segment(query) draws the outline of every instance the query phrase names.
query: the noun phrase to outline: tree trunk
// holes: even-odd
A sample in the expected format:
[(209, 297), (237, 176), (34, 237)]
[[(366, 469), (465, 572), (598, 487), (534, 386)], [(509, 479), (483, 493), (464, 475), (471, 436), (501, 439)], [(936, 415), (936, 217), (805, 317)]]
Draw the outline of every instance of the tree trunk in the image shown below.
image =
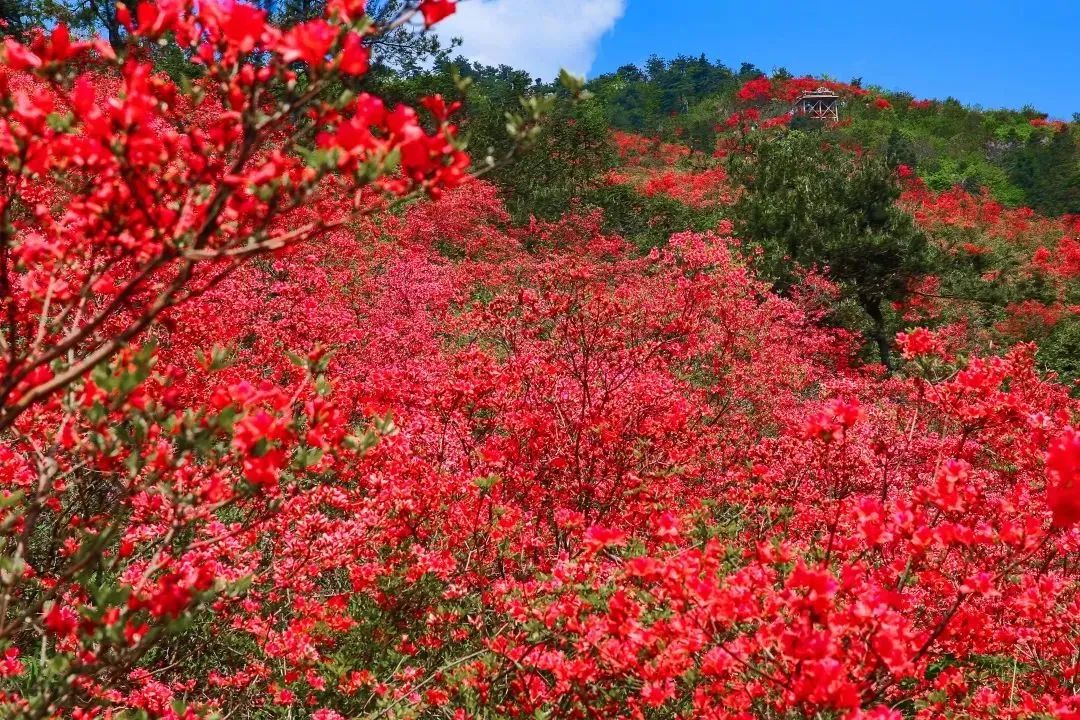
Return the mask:
[[(121, 26), (116, 11), (116, 4), (107, 0), (91, 0), (90, 7), (92, 12), (105, 28), (108, 41), (115, 52), (119, 52), (124, 48), (125, 39), (121, 31)], [(133, 2), (130, 7), (135, 7)]]
[(864, 310), (873, 322), (872, 336), (876, 342), (878, 349), (880, 362), (890, 374), (895, 371), (891, 355), (891, 346), (886, 327), (880, 299), (860, 297), (859, 301)]

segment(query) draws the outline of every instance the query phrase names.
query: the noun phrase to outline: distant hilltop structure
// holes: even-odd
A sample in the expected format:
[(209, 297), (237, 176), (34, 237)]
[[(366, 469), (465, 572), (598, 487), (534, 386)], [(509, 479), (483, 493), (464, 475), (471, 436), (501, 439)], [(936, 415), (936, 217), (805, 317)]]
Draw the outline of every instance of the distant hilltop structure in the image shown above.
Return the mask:
[(839, 120), (839, 104), (840, 96), (835, 92), (823, 86), (814, 90), (805, 92), (798, 96), (792, 109), (792, 113), (796, 115), (802, 115), (810, 119), (835, 122)]

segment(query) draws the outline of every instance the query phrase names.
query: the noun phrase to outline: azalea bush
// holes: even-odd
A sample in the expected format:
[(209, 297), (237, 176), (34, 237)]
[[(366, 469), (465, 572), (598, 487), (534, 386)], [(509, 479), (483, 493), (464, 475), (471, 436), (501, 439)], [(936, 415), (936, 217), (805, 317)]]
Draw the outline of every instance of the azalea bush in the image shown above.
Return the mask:
[[(626, 135), (612, 139), (629, 164), (604, 193), (643, 193), (646, 208), (687, 204), (710, 225), (642, 244), (616, 233), (608, 202), (568, 206), (560, 217), (514, 222), (497, 186), (472, 178), (446, 99), (422, 98), (422, 112), (343, 90), (342, 76), (362, 77), (373, 33), (362, 4), (329, 3), (324, 16), (280, 31), (250, 5), (202, 2), (118, 11), (131, 40), (119, 57), (108, 44), (71, 38), (62, 27), (4, 47), (2, 121), (0, 514), (0, 713), (13, 717), (108, 718), (789, 718), (1076, 717), (1080, 712), (1080, 432), (1071, 388), (1040, 372), (1035, 345), (1011, 338), (999, 352), (964, 332), (926, 276), (914, 278), (902, 306), (896, 374), (859, 360), (860, 334), (825, 322), (847, 289), (823, 268), (804, 268), (779, 295), (753, 270), (758, 252), (720, 216), (741, 191), (719, 167), (673, 168), (688, 152)], [(912, 186), (900, 201), (941, 247), (965, 224), (946, 198)], [(163, 41), (182, 49), (199, 72), (179, 85), (153, 69), (148, 53)], [(455, 8), (451, 1), (409, 4), (395, 23), (433, 24)], [(1066, 298), (1071, 269), (1033, 241), (1032, 257)], [(545, 101), (534, 96), (510, 122), (517, 138), (533, 137)], [(1068, 250), (1075, 230), (1054, 224), (1045, 240)]]
[[(17, 687), (2, 700), (9, 712), (43, 717), (113, 693), (113, 679), (126, 676), (189, 613), (216, 594), (231, 592), (236, 580), (213, 562), (214, 550), (241, 526), (272, 516), (283, 500), (277, 487), (284, 473), (293, 482), (363, 449), (365, 441), (319, 396), (325, 392), (317, 355), (301, 362), (309, 372), (289, 386), (224, 386), (203, 404), (184, 404), (182, 378), (189, 372), (211, 372), (222, 360), (211, 352), (190, 368), (160, 365), (153, 346), (175, 330), (167, 312), (216, 287), (252, 257), (302, 242), (400, 198), (438, 193), (463, 181), (469, 160), (456, 142), (450, 107), (439, 96), (424, 99), (430, 123), (408, 106), (386, 107), (378, 97), (333, 90), (341, 79), (368, 71), (368, 39), (384, 32), (364, 15), (364, 3), (328, 3), (325, 16), (281, 31), (265, 23), (265, 12), (247, 4), (165, 3), (116, 10), (132, 41), (121, 57), (103, 40), (75, 40), (62, 23), (24, 44), (6, 38), (0, 75), (0, 290), (4, 319), (0, 366), (3, 485), (0, 640)], [(200, 71), (198, 82), (181, 87), (153, 69), (147, 51), (173, 42)], [(430, 25), (453, 11), (453, 2), (426, 2), (405, 6), (390, 27), (420, 17)], [(323, 215), (310, 212), (330, 195), (336, 199)], [(23, 661), (25, 648), (39, 640), (38, 652)]]

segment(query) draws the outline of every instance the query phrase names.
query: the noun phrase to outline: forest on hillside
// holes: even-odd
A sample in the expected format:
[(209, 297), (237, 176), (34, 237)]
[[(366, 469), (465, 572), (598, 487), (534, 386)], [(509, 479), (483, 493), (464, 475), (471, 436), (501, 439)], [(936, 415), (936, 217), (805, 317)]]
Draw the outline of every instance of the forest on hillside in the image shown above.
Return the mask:
[[(656, 58), (587, 80), (564, 73), (550, 82), (468, 61), (430, 29), (459, 10), (456, 0), (148, 0), (0, 0), (0, 717), (75, 720), (589, 720), (888, 720), (1080, 718), (1080, 118), (1056, 120), (1033, 109), (989, 110), (884, 90), (866, 82), (729, 67), (702, 57)], [(810, 118), (798, 99), (822, 87), (836, 100), (837, 118)]]

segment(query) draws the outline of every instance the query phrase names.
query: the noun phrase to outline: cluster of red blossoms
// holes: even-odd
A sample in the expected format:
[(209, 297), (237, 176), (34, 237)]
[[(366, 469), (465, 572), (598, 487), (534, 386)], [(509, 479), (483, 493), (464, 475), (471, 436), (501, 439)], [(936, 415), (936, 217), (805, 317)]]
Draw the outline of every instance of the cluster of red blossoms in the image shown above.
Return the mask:
[(808, 76), (780, 79), (772, 79), (763, 75), (746, 82), (735, 95), (738, 99), (747, 103), (759, 103), (776, 101), (790, 104), (803, 94), (824, 87), (842, 96), (853, 98), (868, 97), (868, 91), (855, 85)]
[[(792, 106), (803, 94), (823, 88), (830, 90), (846, 101), (872, 101), (869, 105), (879, 111), (889, 110), (893, 107), (886, 98), (873, 95), (868, 91), (856, 85), (808, 76), (788, 78), (772, 78), (762, 75), (745, 83), (736, 93), (736, 99), (745, 106), (730, 114), (723, 123), (717, 125), (715, 129), (720, 135), (716, 156), (721, 157), (742, 151), (745, 142), (744, 137), (752, 131), (778, 128), (789, 125), (794, 116)], [(734, 132), (741, 137), (737, 139), (723, 136)], [(838, 124), (847, 124), (851, 120), (846, 118)]]
[[(1077, 216), (1043, 217), (1026, 207), (1008, 208), (991, 198), (987, 190), (974, 194), (958, 187), (942, 192), (931, 191), (907, 166), (900, 166), (899, 173), (905, 186), (900, 203), (931, 236), (937, 246), (957, 261), (980, 268), (980, 281), (988, 285), (1011, 283), (1021, 286), (1040, 286), (1043, 290), (1042, 297), (1009, 303), (1004, 309), (1006, 318), (995, 326), (996, 331), (1007, 339), (1025, 341), (1042, 339), (1063, 319), (1080, 314), (1080, 307), (1075, 302), (1076, 283), (1080, 278), (1080, 220)], [(910, 321), (940, 321), (949, 314), (948, 301), (938, 295), (937, 278), (927, 277), (921, 281), (922, 286), (906, 304), (905, 315)], [(971, 332), (961, 328), (962, 318), (950, 318), (957, 333), (970, 336), (960, 344), (972, 344)]]
[[(135, 9), (131, 33), (151, 40), (169, 32), (207, 66), (207, 82), (189, 96), (134, 57), (116, 62), (104, 46), (74, 43), (60, 30), (28, 47), (7, 45), (0, 133), (3, 228), (3, 410), (0, 416), (0, 713), (48, 717), (428, 717), (716, 718), (834, 717), (847, 719), (1080, 717), (1080, 442), (1077, 399), (1036, 371), (1032, 345), (956, 362), (939, 333), (915, 329), (900, 339), (910, 371), (890, 378), (855, 361), (859, 339), (820, 324), (800, 288), (781, 298), (751, 274), (726, 224), (711, 233), (682, 233), (644, 257), (591, 213), (514, 228), (493, 186), (469, 181), (445, 101), (424, 102), (430, 121), (366, 95), (323, 98), (317, 88), (364, 66), (362, 6), (330, 2), (326, 17), (281, 33), (246, 5), (203, 3)], [(397, 213), (381, 212), (385, 199), (425, 192), (436, 197)], [(454, 8), (448, 1), (407, 5), (429, 24)], [(624, 137), (622, 146), (646, 166), (650, 149)], [(656, 192), (678, 194), (674, 180), (655, 177)]]

